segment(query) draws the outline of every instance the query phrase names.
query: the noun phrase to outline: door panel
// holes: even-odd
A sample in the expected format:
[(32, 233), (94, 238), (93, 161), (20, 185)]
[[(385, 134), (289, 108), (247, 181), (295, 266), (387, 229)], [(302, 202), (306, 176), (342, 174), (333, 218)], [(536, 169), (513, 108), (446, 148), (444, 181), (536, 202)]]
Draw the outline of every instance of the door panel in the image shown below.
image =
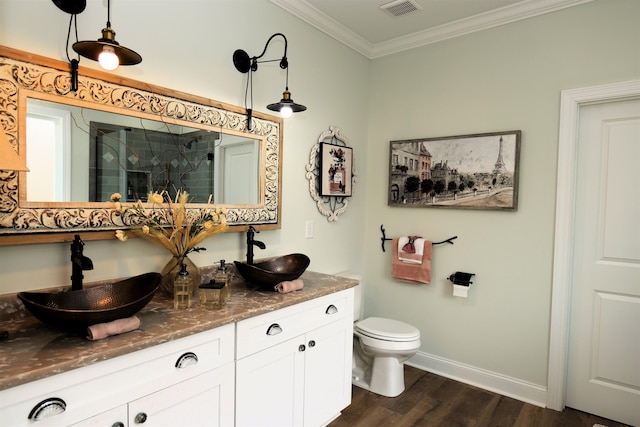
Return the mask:
[(353, 318), (350, 316), (310, 332), (306, 335), (308, 344), (305, 358), (305, 388), (304, 425), (309, 426), (325, 425), (343, 409), (351, 403), (351, 383), (353, 328)]
[(292, 427), (302, 425), (303, 419), (302, 413), (304, 393), (304, 353), (300, 346), (305, 342), (304, 336), (300, 336), (244, 358), (236, 362), (236, 425), (240, 427)]
[(640, 259), (640, 227), (636, 226), (640, 215), (640, 136), (640, 119), (636, 118), (628, 120), (620, 120), (603, 123), (604, 143), (603, 163), (606, 174), (603, 174), (604, 197), (601, 202), (603, 233), (600, 258), (604, 260), (638, 263)]
[(640, 215), (640, 122), (640, 99), (584, 106), (580, 108), (580, 119), (578, 139), (578, 166), (577, 170), (572, 293), (566, 402), (567, 406), (634, 425), (640, 425), (640, 347)]
[(594, 310), (595, 315), (594, 324), (600, 327), (594, 331), (594, 359), (592, 365), (592, 378), (615, 387), (624, 388), (631, 393), (640, 391), (640, 339), (640, 298), (632, 296), (615, 294), (603, 292), (596, 292), (596, 298)]

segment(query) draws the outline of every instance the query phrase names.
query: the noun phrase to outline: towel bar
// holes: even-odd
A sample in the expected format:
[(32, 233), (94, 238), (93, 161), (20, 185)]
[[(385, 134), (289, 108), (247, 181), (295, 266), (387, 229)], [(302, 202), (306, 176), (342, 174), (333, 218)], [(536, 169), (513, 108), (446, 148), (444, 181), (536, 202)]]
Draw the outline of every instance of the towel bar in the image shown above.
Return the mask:
[[(385, 252), (385, 242), (393, 240), (392, 238), (387, 238), (385, 233), (385, 229), (381, 223), (380, 229), (382, 234), (381, 241), (382, 251)], [(457, 239), (458, 236), (454, 236), (440, 242), (433, 242), (432, 245), (436, 245), (445, 243), (454, 244), (453, 240)]]

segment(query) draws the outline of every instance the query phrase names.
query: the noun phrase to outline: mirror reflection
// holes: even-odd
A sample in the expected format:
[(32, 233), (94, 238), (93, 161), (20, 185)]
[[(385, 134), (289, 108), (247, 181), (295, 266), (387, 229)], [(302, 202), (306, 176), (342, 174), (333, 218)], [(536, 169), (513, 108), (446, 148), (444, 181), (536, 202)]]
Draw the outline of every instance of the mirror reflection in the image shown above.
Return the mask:
[(188, 191), (192, 203), (206, 203), (211, 195), (215, 204), (257, 204), (259, 200), (261, 141), (242, 135), (237, 135), (160, 121), (146, 119), (32, 98), (28, 98), (26, 127), (27, 149), (27, 164), (31, 171), (26, 180), (26, 200), (32, 202), (107, 202), (113, 193), (120, 193), (126, 201), (145, 200), (150, 191), (167, 191), (173, 195), (179, 188)]
[[(249, 128), (245, 109), (226, 103), (94, 70), (83, 70), (78, 77), (78, 87), (72, 92), (68, 63), (0, 46), (0, 121), (10, 143), (27, 163), (31, 171), (0, 174), (0, 244), (61, 241), (78, 232), (96, 232), (91, 238), (114, 238), (111, 230), (128, 227), (115, 212), (110, 197), (115, 192), (128, 200), (145, 199), (148, 191), (167, 191), (171, 194), (183, 189), (192, 196), (187, 209), (197, 209), (205, 205), (210, 194), (213, 203), (226, 207), (229, 231), (243, 231), (250, 225), (264, 229), (280, 228), (282, 171), (282, 118), (254, 111)], [(29, 239), (15, 238), (29, 232)]]

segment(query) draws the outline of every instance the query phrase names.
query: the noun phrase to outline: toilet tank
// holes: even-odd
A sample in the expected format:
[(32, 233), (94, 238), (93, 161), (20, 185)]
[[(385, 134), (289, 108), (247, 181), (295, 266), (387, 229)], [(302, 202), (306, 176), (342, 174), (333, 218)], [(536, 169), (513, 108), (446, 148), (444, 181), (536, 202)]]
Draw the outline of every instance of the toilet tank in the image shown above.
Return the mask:
[(357, 280), (360, 284), (354, 287), (354, 321), (362, 319), (363, 313), (363, 291), (362, 278), (361, 274), (355, 272), (346, 271), (336, 274), (336, 276), (348, 278)]

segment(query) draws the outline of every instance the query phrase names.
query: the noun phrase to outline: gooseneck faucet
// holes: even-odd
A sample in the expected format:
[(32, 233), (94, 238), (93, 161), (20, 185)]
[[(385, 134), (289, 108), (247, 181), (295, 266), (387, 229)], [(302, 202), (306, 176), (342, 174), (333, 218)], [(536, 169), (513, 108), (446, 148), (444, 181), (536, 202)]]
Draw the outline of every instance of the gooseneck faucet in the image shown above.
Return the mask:
[(84, 277), (82, 272), (85, 270), (93, 270), (93, 264), (91, 259), (83, 255), (83, 250), (84, 244), (79, 235), (76, 234), (71, 245), (71, 251), (72, 273), (71, 279), (72, 283), (72, 290), (83, 290), (83, 279)]
[(253, 226), (249, 226), (247, 233), (247, 237), (246, 241), (247, 245), (247, 255), (246, 253), (247, 260), (247, 264), (253, 264), (253, 246), (255, 245), (261, 249), (265, 249), (266, 245), (262, 242), (254, 239), (254, 233), (260, 233)]

